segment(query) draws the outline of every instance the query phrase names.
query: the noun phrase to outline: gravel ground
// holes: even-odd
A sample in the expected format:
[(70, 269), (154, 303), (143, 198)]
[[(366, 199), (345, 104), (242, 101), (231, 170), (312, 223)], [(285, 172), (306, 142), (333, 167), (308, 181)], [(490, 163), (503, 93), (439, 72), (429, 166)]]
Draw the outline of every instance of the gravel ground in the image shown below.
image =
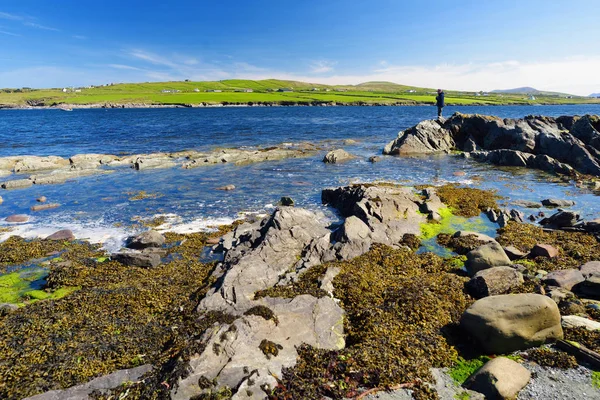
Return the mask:
[(519, 393), (517, 400), (580, 400), (584, 399), (588, 400), (596, 399), (600, 400), (600, 389), (592, 387), (591, 370), (581, 366), (575, 369), (566, 370), (542, 367), (534, 363), (526, 362), (522, 365), (532, 372), (532, 378), (528, 385)]

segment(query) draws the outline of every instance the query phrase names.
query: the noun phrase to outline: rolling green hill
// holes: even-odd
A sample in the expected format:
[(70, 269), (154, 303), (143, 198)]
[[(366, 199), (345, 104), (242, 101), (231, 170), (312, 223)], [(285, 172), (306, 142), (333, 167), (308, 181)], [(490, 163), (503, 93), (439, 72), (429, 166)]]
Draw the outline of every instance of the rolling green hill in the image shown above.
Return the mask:
[[(85, 88), (51, 89), (0, 89), (0, 107), (46, 106), (69, 105), (118, 105), (129, 104), (164, 105), (199, 105), (272, 104), (291, 105), (295, 104), (318, 105), (388, 105), (433, 104), (435, 100), (435, 90), (386, 82), (368, 82), (355, 85), (327, 85), (315, 83), (271, 79), (265, 80), (234, 80), (192, 82), (194, 81), (156, 82), (112, 84)], [(483, 94), (471, 92), (446, 91), (446, 102), (450, 105), (456, 105), (544, 104), (600, 103), (600, 99), (578, 97), (568, 98), (556, 95), (537, 95), (536, 100), (530, 100), (527, 95), (516, 93), (487, 93)]]

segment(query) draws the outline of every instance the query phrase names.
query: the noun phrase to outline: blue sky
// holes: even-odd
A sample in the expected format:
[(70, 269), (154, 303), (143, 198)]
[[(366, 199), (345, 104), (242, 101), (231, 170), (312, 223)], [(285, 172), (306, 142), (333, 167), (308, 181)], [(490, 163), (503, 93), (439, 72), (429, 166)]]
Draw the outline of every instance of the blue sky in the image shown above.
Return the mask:
[(60, 0), (1, 0), (0, 5), (0, 87), (56, 87), (114, 82), (134, 82), (188, 79), (201, 80), (282, 78), (334, 84), (354, 84), (371, 80), (386, 80), (409, 85), (471, 90), (486, 90), (524, 86), (582, 94), (600, 91), (600, 0), (445, 1), (339, 0), (301, 1), (280, 0), (214, 1)]

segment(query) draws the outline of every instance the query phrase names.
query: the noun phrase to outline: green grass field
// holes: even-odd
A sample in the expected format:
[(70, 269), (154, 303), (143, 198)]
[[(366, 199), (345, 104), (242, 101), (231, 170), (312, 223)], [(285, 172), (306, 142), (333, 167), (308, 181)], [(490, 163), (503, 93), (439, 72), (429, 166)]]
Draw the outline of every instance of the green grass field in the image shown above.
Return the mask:
[[(266, 103), (273, 104), (308, 104), (312, 103), (345, 104), (433, 104), (435, 100), (435, 90), (401, 85), (388, 82), (369, 82), (353, 86), (332, 86), (292, 81), (284, 81), (271, 79), (258, 81), (248, 80), (227, 80), (212, 82), (157, 82), (118, 84), (89, 88), (82, 88), (80, 92), (69, 91), (65, 93), (60, 89), (22, 90), (14, 89), (3, 89), (0, 93), (0, 106), (42, 105), (79, 104), (77, 105), (138, 103), (163, 105), (232, 104)], [(580, 97), (567, 98), (563, 96), (536, 96), (536, 100), (530, 100), (526, 94), (491, 94), (479, 96), (471, 92), (446, 91), (446, 104), (451, 105), (489, 105), (512, 104), (567, 104), (600, 103), (600, 99)], [(289, 88), (292, 92), (277, 92), (282, 88)], [(163, 90), (179, 91), (174, 93), (163, 93)], [(206, 92), (209, 90), (221, 90), (221, 92)], [(252, 92), (242, 92), (246, 89), (252, 89)]]

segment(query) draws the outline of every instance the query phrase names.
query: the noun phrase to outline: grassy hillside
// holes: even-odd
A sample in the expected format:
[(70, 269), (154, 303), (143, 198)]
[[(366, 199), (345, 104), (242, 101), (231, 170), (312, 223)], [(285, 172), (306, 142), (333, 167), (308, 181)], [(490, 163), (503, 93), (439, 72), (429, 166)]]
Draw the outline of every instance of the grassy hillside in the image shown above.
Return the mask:
[[(357, 85), (344, 85), (334, 86), (312, 83), (270, 79), (257, 81), (251, 80), (232, 80), (197, 82), (182, 81), (172, 82), (156, 82), (117, 84), (97, 87), (83, 88), (76, 92), (71, 90), (64, 92), (60, 89), (31, 90), (27, 89), (3, 89), (0, 93), (0, 104), (5, 106), (79, 104), (114, 104), (137, 103), (170, 105), (168, 104), (240, 104), (259, 103), (282, 104), (395, 104), (434, 104), (436, 91), (432, 89), (401, 85), (389, 82), (368, 82)], [(537, 96), (535, 101), (529, 100), (528, 96), (522, 94), (492, 93), (481, 95), (471, 92), (446, 91), (446, 104), (488, 104), (492, 105), (507, 104), (559, 104), (582, 103), (600, 103), (600, 99), (580, 97), (567, 98), (559, 95)], [(282, 92), (281, 89), (292, 90)]]

